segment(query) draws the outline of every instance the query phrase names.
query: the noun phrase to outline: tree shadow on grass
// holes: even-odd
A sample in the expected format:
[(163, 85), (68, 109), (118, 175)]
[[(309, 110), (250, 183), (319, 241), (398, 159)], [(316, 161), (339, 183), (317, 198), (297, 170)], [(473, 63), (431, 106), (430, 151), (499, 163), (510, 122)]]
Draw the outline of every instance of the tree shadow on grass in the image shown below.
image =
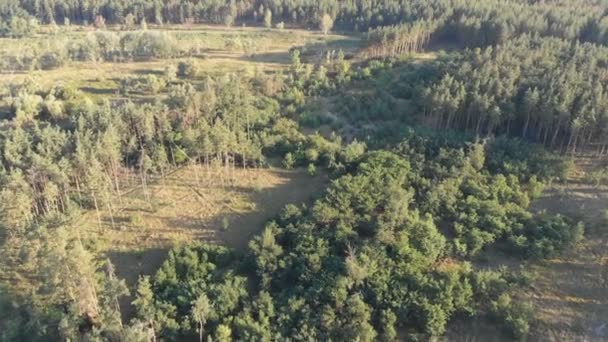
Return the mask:
[(133, 70), (132, 73), (138, 75), (151, 75), (162, 76), (164, 75), (164, 71), (163, 70), (147, 69), (135, 69), (137, 70)]
[(251, 56), (243, 56), (239, 57), (240, 60), (249, 62), (264, 63), (270, 63), (281, 64), (286, 65), (291, 64), (291, 57), (288, 51), (277, 51), (275, 52), (267, 52), (257, 53)]
[(116, 91), (115, 89), (107, 88), (86, 87), (85, 87), (80, 87), (79, 89), (84, 92), (96, 95), (114, 95)]
[[(228, 228), (219, 232), (219, 236), (226, 245), (238, 249), (245, 249), (251, 239), (263, 229), (268, 221), (277, 216), (284, 207), (288, 204), (294, 204), (298, 205), (311, 202), (314, 199), (320, 197), (329, 181), (327, 175), (318, 175), (314, 177), (305, 176), (301, 173), (282, 171), (276, 171), (289, 180), (284, 184), (279, 185), (272, 188), (258, 191), (251, 191), (251, 189), (240, 189), (244, 192), (248, 192), (252, 203), (256, 203), (259, 209), (250, 212), (242, 213), (231, 213), (225, 217), (228, 221)], [(218, 219), (221, 225), (221, 216)]]
[(116, 276), (126, 281), (130, 291), (130, 295), (121, 298), (120, 303), (122, 318), (126, 322), (135, 316), (135, 309), (131, 303), (135, 299), (137, 282), (140, 276), (147, 275), (154, 275), (166, 258), (169, 248), (155, 248), (153, 249), (147, 249), (135, 252), (134, 251), (124, 252), (109, 252), (108, 257), (116, 267)]

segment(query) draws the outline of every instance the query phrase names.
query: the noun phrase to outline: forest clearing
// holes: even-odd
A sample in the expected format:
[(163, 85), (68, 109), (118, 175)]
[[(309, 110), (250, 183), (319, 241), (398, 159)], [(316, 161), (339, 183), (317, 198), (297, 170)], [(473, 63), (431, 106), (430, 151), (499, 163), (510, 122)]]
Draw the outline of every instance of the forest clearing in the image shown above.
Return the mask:
[[(161, 33), (174, 37), (178, 51), (176, 56), (167, 57), (159, 56), (152, 59), (144, 58), (140, 60), (126, 61), (98, 60), (94, 61), (68, 61), (58, 67), (27, 72), (5, 68), (0, 73), (3, 83), (20, 83), (27, 79), (45, 87), (60, 85), (75, 87), (95, 99), (112, 98), (125, 98), (119, 94), (120, 80), (128, 76), (139, 77), (150, 75), (160, 77), (165, 74), (168, 63), (176, 63), (182, 60), (191, 61), (199, 76), (206, 75), (224, 75), (231, 72), (237, 72), (245, 76), (253, 77), (257, 73), (274, 73), (283, 71), (291, 63), (290, 48), (305, 48), (307, 57), (313, 63), (322, 59), (325, 51), (342, 50), (349, 54), (353, 54), (361, 44), (358, 36), (334, 34), (324, 35), (306, 30), (295, 28), (280, 30), (255, 27), (227, 27), (198, 25), (177, 25), (158, 27), (151, 26), (147, 29), (150, 34)], [(9, 60), (16, 56), (29, 53), (35, 55), (36, 51), (62, 51), (71, 40), (85, 40), (99, 33), (89, 27), (73, 26), (50, 34), (50, 40), (48, 34), (17, 40), (0, 37), (0, 60)], [(121, 28), (109, 28), (105, 33), (119, 35)], [(197, 75), (193, 75), (192, 84), (200, 84)]]
[(231, 171), (226, 177), (222, 168), (213, 168), (208, 170), (201, 166), (186, 166), (148, 184), (145, 195), (141, 185), (137, 185), (123, 195), (111, 199), (106, 203), (112, 203), (112, 212), (108, 206), (100, 209), (99, 218), (94, 210), (82, 216), (84, 221), (77, 223), (91, 228), (91, 233), (99, 236), (103, 250), (111, 252), (121, 252), (170, 247), (195, 240), (200, 240), (222, 244), (237, 248), (245, 248), (251, 236), (260, 231), (268, 220), (277, 214), (284, 205), (290, 203), (305, 203), (321, 192), (325, 181), (322, 175), (310, 176), (303, 170), (257, 169), (239, 169)]

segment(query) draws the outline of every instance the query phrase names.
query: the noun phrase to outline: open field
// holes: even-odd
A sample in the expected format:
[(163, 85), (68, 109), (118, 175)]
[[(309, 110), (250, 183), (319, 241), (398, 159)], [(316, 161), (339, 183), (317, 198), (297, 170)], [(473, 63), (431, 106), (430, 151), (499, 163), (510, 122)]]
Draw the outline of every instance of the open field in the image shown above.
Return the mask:
[[(168, 65), (177, 64), (180, 59), (190, 58), (196, 62), (201, 74), (221, 75), (231, 71), (252, 76), (256, 71), (273, 72), (286, 67), (290, 62), (290, 49), (296, 47), (306, 47), (308, 59), (312, 62), (322, 57), (323, 51), (342, 50), (350, 54), (359, 48), (359, 37), (351, 35), (330, 34), (324, 35), (318, 32), (299, 29), (271, 29), (247, 27), (226, 27), (201, 25), (163, 27), (162, 31), (174, 36), (183, 58), (157, 59), (121, 62), (87, 62), (71, 61), (58, 68), (49, 70), (34, 70), (27, 72), (14, 72), (0, 71), (0, 84), (18, 83), (30, 77), (36, 84), (47, 88), (59, 84), (70, 85), (80, 89), (96, 99), (115, 95), (120, 79), (129, 75), (162, 74)], [(0, 56), (9, 55), (51, 46), (61, 46), (74, 39), (83, 39), (93, 32), (90, 28), (74, 27), (54, 34), (39, 35), (25, 39), (0, 38)], [(150, 31), (158, 31), (152, 27)]]

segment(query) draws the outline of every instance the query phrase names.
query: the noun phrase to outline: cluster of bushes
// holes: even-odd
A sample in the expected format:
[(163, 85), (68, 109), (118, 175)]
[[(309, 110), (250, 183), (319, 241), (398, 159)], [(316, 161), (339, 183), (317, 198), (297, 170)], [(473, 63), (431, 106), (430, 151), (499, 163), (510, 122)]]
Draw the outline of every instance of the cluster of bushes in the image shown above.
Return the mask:
[(10, 114), (16, 123), (21, 124), (27, 124), (34, 123), (38, 121), (45, 121), (57, 123), (65, 120), (71, 115), (75, 115), (79, 111), (92, 108), (94, 105), (89, 99), (83, 98), (81, 93), (72, 87), (66, 86), (54, 87), (50, 89), (41, 89), (35, 84), (31, 80), (27, 80), (23, 85), (9, 89), (9, 93), (5, 100), (8, 105)]
[(28, 16), (24, 16), (14, 15), (7, 20), (3, 20), (0, 16), (0, 37), (21, 38), (27, 37), (32, 35), (37, 32), (38, 24), (38, 19)]
[[(432, 137), (414, 133), (397, 147), (397, 152), (409, 160), (419, 175), (414, 182), (417, 205), (425, 211), (443, 217), (445, 228), (449, 229), (455, 253), (461, 255), (476, 255), (489, 245), (499, 241), (509, 242), (520, 256), (539, 257), (548, 257), (581, 240), (582, 225), (565, 218), (536, 216), (528, 212), (529, 203), (541, 193), (543, 183), (568, 172), (569, 164), (547, 152), (526, 155), (525, 150), (516, 156), (510, 156), (511, 148), (519, 143), (510, 143), (502, 138), (484, 143), (471, 143), (448, 136), (443, 138), (435, 133)], [(511, 167), (516, 160), (519, 167)], [(532, 146), (528, 151), (536, 151)], [(542, 159), (543, 165), (537, 162)]]
[(156, 58), (168, 58), (181, 56), (183, 52), (172, 35), (166, 32), (150, 31), (137, 31), (122, 33), (118, 33), (107, 31), (97, 31), (78, 39), (66, 39), (54, 38), (49, 42), (33, 43), (13, 52), (5, 51), (0, 57), (0, 64), (6, 70), (14, 70), (51, 69), (59, 67), (69, 61), (110, 61), (115, 62)]
[(530, 258), (551, 258), (557, 256), (562, 251), (572, 247), (582, 240), (584, 231), (584, 227), (582, 223), (560, 215), (554, 216), (543, 214), (525, 223), (520, 231), (509, 237), (509, 241), (515, 250)]
[(186, 60), (184, 61), (180, 61), (177, 66), (176, 76), (183, 78), (193, 78), (197, 76), (199, 72), (199, 68), (197, 63), (193, 60)]
[(147, 75), (143, 76), (129, 76), (121, 79), (119, 86), (120, 93), (124, 95), (136, 93), (156, 94), (166, 88), (167, 82), (164, 78), (160, 78), (154, 75)]
[(586, 173), (585, 175), (585, 179), (587, 183), (596, 186), (594, 187), (598, 187), (605, 183), (608, 178), (608, 169), (604, 168), (599, 168), (601, 169), (592, 170)]
[(506, 333), (512, 337), (518, 339), (524, 339), (528, 333), (530, 328), (530, 324), (533, 318), (533, 310), (530, 304), (512, 300), (511, 292), (521, 286), (529, 285), (528, 282), (532, 280), (526, 272), (508, 272), (504, 266), (496, 270), (479, 270), (473, 277), (472, 282), (474, 290), (474, 298), (481, 304), (480, 309), (486, 311), (493, 320), (501, 324)]

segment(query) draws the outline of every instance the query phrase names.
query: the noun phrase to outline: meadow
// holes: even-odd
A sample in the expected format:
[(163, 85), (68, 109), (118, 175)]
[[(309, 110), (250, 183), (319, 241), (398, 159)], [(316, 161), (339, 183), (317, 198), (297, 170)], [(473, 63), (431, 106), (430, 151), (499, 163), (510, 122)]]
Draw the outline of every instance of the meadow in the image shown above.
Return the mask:
[[(118, 93), (120, 80), (128, 76), (163, 75), (169, 65), (176, 65), (183, 60), (193, 61), (199, 73), (193, 83), (207, 75), (215, 76), (236, 73), (251, 78), (257, 73), (274, 73), (284, 71), (291, 64), (290, 50), (296, 48), (303, 48), (306, 52), (306, 63), (316, 63), (323, 59), (326, 52), (341, 50), (348, 54), (354, 54), (360, 46), (360, 37), (356, 35), (329, 34), (325, 35), (319, 32), (294, 28), (290, 29), (271, 29), (255, 27), (227, 27), (203, 25), (179, 25), (155, 27), (151, 25), (146, 31), (167, 34), (176, 40), (176, 57), (168, 58), (148, 58), (118, 62), (101, 60), (95, 61), (68, 61), (59, 67), (48, 70), (35, 69), (24, 71), (12, 71), (8, 67), (0, 72), (0, 77), (4, 84), (17, 84), (28, 80), (42, 87), (50, 87), (60, 85), (71, 86), (81, 90), (93, 99), (123, 99)], [(65, 50), (72, 41), (85, 40), (96, 32), (124, 33), (119, 27), (100, 30), (76, 25), (56, 30), (17, 40), (8, 38), (0, 38), (0, 59), (10, 60), (8, 56), (33, 54), (37, 51), (56, 50)]]

